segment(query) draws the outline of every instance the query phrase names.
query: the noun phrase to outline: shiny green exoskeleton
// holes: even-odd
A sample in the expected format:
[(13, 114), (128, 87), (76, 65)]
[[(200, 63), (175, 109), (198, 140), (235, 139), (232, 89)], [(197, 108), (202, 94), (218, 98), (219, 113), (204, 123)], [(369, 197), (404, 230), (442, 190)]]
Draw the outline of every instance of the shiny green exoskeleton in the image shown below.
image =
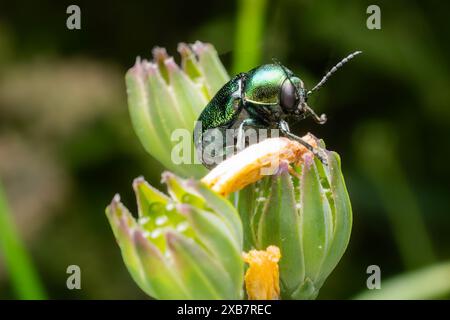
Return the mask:
[[(313, 117), (316, 122), (322, 124), (326, 122), (326, 117), (323, 113), (319, 118), (307, 104), (308, 96), (322, 86), (333, 73), (350, 59), (361, 52), (357, 51), (348, 56), (332, 68), (312, 90), (307, 91), (301, 79), (288, 69), (279, 63), (262, 65), (247, 72), (238, 74), (222, 87), (207, 105), (199, 117), (194, 134), (194, 140), (197, 151), (203, 164), (208, 167), (212, 167), (218, 163), (217, 159), (235, 151), (234, 145), (245, 146), (245, 130), (249, 128), (258, 129), (262, 128), (271, 129), (278, 129), (282, 135), (298, 141), (310, 150), (323, 161), (325, 156), (322, 152), (289, 131), (289, 123), (304, 119), (309, 116)], [(227, 144), (230, 131), (237, 131), (237, 134), (232, 136), (232, 144)], [(210, 138), (215, 134), (220, 134), (223, 139)]]

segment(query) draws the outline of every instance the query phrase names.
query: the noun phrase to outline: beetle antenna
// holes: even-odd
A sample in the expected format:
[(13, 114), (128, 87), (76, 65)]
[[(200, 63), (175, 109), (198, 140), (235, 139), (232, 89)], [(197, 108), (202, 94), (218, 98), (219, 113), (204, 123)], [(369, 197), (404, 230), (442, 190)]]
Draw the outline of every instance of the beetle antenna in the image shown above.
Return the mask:
[(324, 84), (330, 77), (333, 74), (346, 63), (353, 58), (359, 54), (363, 52), (361, 51), (355, 51), (343, 59), (332, 68), (321, 80), (315, 87), (307, 92), (307, 96), (308, 96), (319, 89), (319, 88), (323, 86)]

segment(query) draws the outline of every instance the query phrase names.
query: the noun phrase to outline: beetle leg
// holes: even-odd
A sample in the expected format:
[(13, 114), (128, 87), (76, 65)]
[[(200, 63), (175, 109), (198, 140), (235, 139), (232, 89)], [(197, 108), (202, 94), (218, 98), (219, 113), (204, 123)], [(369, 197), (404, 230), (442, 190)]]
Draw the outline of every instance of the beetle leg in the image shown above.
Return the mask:
[(251, 121), (251, 119), (246, 119), (242, 121), (238, 128), (237, 137), (236, 147), (238, 151), (243, 150), (245, 147), (245, 131), (244, 127), (249, 125)]
[(279, 124), (279, 127), (282, 133), (286, 136), (300, 143), (304, 146), (316, 156), (322, 163), (326, 165), (327, 164), (326, 159), (327, 157), (325, 153), (320, 148), (316, 148), (311, 145), (296, 135), (291, 133), (287, 122), (283, 120), (281, 120)]
[(247, 119), (243, 121), (242, 122), (238, 128), (237, 141), (236, 146), (237, 150), (242, 150), (245, 146), (245, 137), (244, 126)]
[(236, 147), (238, 151), (243, 150), (245, 147), (245, 127), (261, 127), (263, 126), (253, 119), (249, 118), (243, 120), (241, 124), (239, 125), (238, 130)]

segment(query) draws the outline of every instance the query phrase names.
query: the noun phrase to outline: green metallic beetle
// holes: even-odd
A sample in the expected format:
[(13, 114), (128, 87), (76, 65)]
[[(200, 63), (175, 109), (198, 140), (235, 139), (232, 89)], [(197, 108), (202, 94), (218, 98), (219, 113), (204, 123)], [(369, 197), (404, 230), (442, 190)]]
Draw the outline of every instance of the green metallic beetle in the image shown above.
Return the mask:
[[(317, 123), (323, 124), (327, 121), (325, 113), (319, 117), (307, 104), (308, 97), (315, 91), (320, 88), (337, 69), (361, 52), (357, 50), (342, 60), (331, 69), (313, 89), (307, 91), (301, 79), (288, 69), (278, 62), (263, 65), (253, 69), (246, 73), (239, 73), (222, 87), (207, 105), (198, 118), (194, 132), (194, 141), (197, 152), (203, 164), (208, 168), (212, 168), (226, 156), (235, 153), (235, 145), (239, 149), (245, 146), (245, 132), (248, 128), (261, 129), (278, 129), (282, 135), (300, 142), (324, 163), (326, 155), (320, 150), (315, 148), (297, 136), (291, 133), (289, 129), (289, 123), (300, 121), (311, 115)], [(222, 137), (229, 137), (229, 131), (238, 133), (232, 135), (232, 143)]]

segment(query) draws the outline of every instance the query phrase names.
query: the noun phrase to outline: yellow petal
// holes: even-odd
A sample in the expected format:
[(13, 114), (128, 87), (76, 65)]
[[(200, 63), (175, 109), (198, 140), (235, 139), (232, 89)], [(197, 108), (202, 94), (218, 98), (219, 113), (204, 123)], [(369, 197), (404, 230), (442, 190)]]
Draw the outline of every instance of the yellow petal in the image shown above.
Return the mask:
[[(228, 159), (222, 162), (207, 174), (201, 181), (214, 191), (225, 196), (261, 179), (267, 175), (274, 174), (282, 162), (297, 163), (301, 160), (304, 153), (309, 152), (305, 147), (298, 142), (287, 138), (282, 137), (280, 138), (270, 138), (256, 144), (250, 146)], [(316, 138), (309, 134), (301, 138), (314, 147), (317, 146)]]
[(279, 271), (278, 262), (281, 257), (280, 251), (277, 246), (270, 246), (265, 250), (253, 250), (243, 254), (244, 261), (250, 265), (245, 275), (245, 282), (247, 294), (249, 300), (277, 300), (280, 298), (279, 277)]

